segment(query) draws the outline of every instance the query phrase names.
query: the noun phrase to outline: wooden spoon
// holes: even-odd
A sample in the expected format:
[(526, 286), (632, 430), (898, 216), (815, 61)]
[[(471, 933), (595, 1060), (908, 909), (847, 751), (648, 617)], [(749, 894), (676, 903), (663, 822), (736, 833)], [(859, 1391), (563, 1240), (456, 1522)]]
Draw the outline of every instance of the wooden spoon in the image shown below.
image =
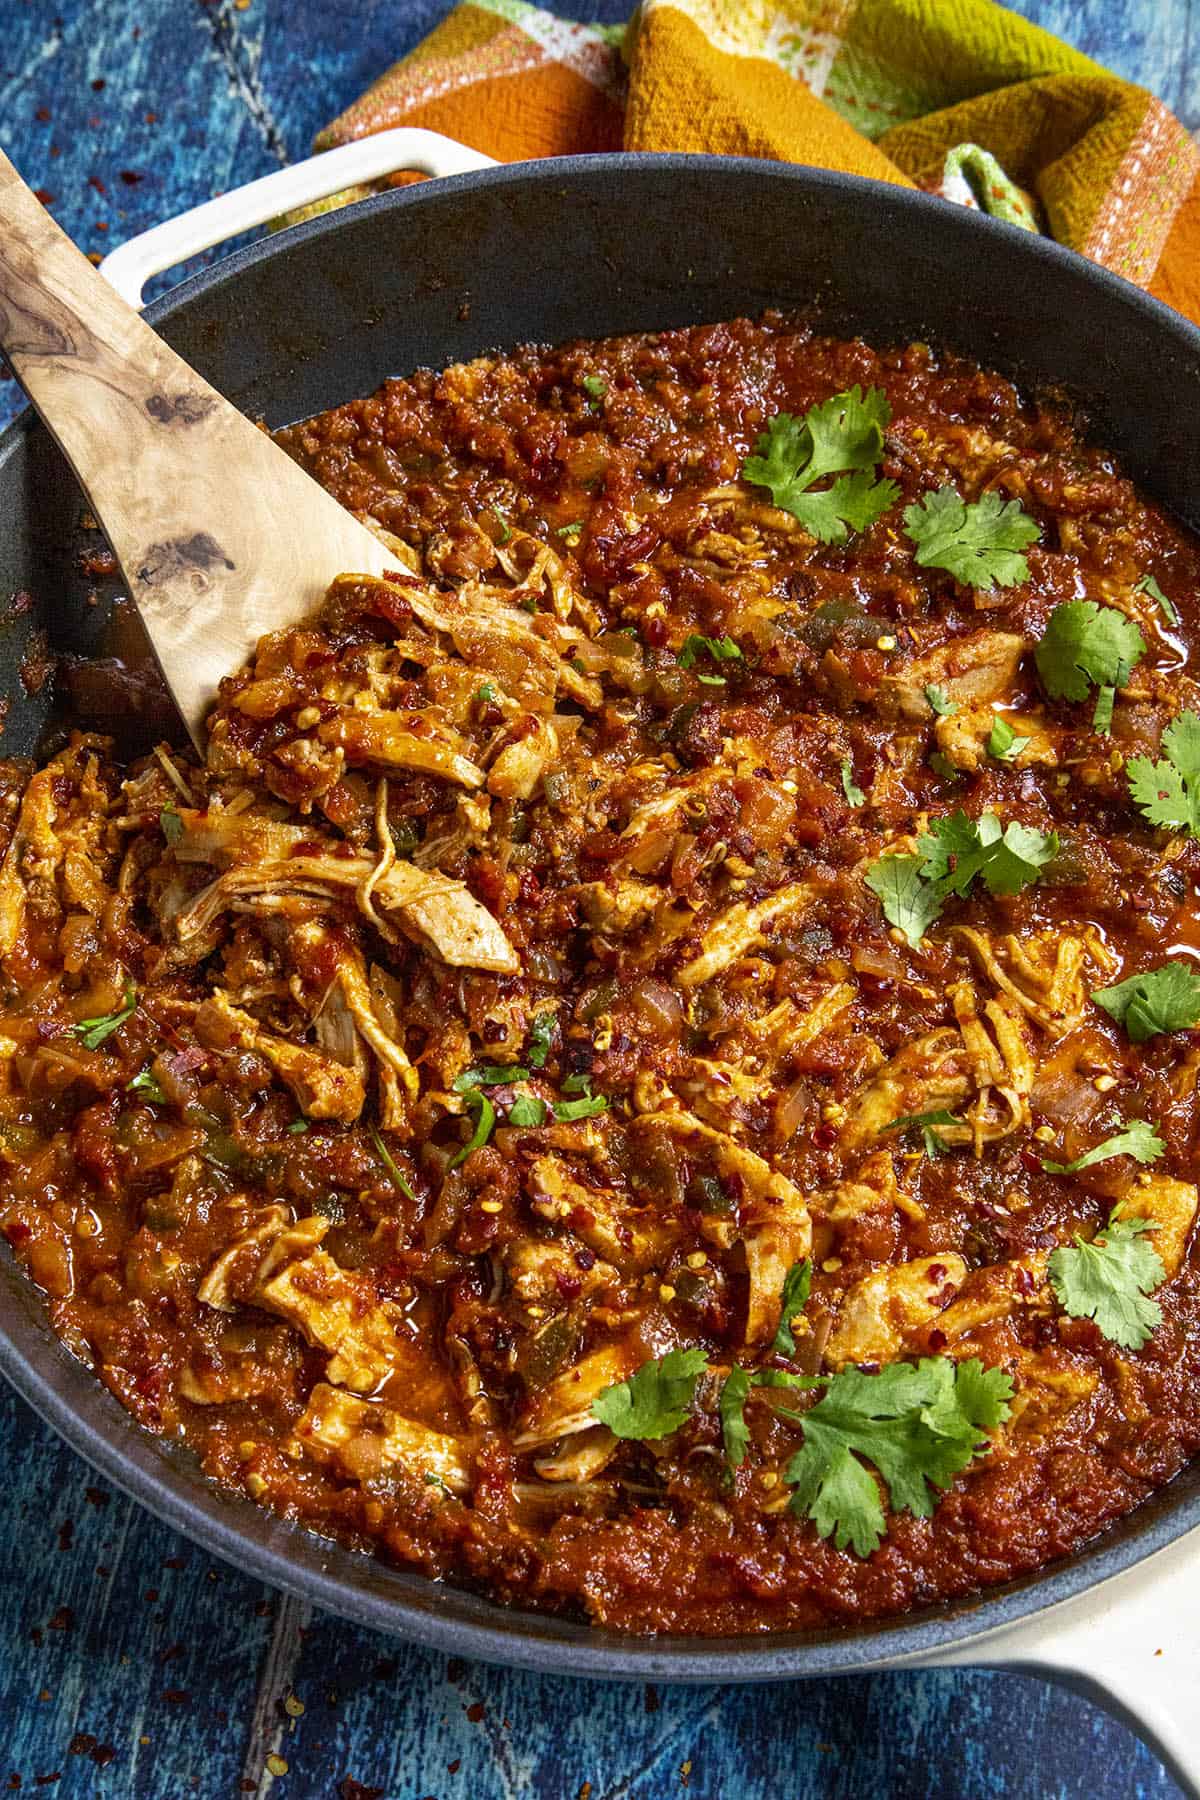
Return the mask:
[(120, 565), (131, 598), (138, 608), (169, 689), (198, 748), (218, 681), (243, 663), (260, 634), (295, 623), (316, 607), (332, 578), (344, 572), (380, 574), (397, 559), (262, 432), (197, 375), (98, 275), (0, 153), (0, 350), (72, 467)]

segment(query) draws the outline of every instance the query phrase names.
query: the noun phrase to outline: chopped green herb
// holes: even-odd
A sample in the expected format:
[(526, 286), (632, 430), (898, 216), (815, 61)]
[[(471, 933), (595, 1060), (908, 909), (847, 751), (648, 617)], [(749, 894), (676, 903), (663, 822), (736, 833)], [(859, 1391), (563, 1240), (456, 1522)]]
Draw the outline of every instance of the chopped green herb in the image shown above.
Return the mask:
[(555, 529), (554, 534), (563, 537), (573, 536), (582, 533), (585, 521), (581, 520), (575, 520)]
[(993, 722), (986, 745), (987, 754), (996, 760), (1003, 761), (1012, 761), (1026, 748), (1030, 741), (1028, 737), (1018, 736), (1005, 718), (993, 714)]
[(921, 1129), (926, 1155), (932, 1158), (944, 1153), (949, 1147), (942, 1138), (938, 1136), (935, 1128), (939, 1126), (957, 1126), (960, 1122), (952, 1113), (943, 1109), (898, 1117), (883, 1127), (884, 1131)]
[(503, 545), (510, 541), (513, 534), (511, 529), (503, 514), (498, 509), (494, 509), (496, 518), (500, 531), (499, 543)]
[(126, 1084), (126, 1092), (135, 1093), (155, 1104), (166, 1104), (167, 1096), (160, 1083), (147, 1066)]
[(445, 1492), (449, 1492), (447, 1485), (442, 1477), (434, 1472), (426, 1471), (423, 1478), (425, 1484), (439, 1489)]
[(1151, 574), (1145, 573), (1134, 585), (1134, 591), (1146, 592), (1157, 604), (1170, 625), (1177, 626), (1180, 622), (1180, 614), (1176, 606), (1164, 592)]
[(1049, 1281), (1060, 1304), (1070, 1316), (1093, 1319), (1105, 1337), (1127, 1349), (1139, 1350), (1162, 1319), (1161, 1307), (1145, 1297), (1165, 1279), (1165, 1267), (1157, 1251), (1144, 1240), (1144, 1234), (1157, 1229), (1155, 1222), (1143, 1217), (1117, 1218), (1115, 1210), (1104, 1229), (1090, 1242), (1075, 1233), (1074, 1246), (1054, 1250), (1048, 1262)]
[[(727, 636), (718, 639), (697, 634), (689, 634), (677, 655), (677, 664), (684, 669), (691, 669), (701, 655), (708, 654), (716, 661), (741, 660), (743, 653), (734, 640)], [(697, 679), (708, 685), (725, 685), (724, 677), (697, 672)]]
[(1200, 975), (1189, 962), (1178, 958), (1150, 971), (1130, 977), (1105, 989), (1092, 991), (1092, 999), (1123, 1026), (1132, 1042), (1141, 1043), (1156, 1035), (1188, 1029), (1200, 1022)]
[(707, 1355), (701, 1348), (674, 1349), (661, 1358), (648, 1360), (626, 1379), (603, 1390), (592, 1402), (591, 1414), (621, 1439), (658, 1440), (679, 1429), (689, 1415), (698, 1377), (707, 1367)]
[(389, 1152), (377, 1128), (372, 1126), (369, 1131), (375, 1148), (389, 1176), (399, 1191), (412, 1202), (416, 1202), (417, 1197), (411, 1186), (405, 1178)]
[(1054, 1174), (1071, 1174), (1082, 1171), (1099, 1163), (1123, 1155), (1130, 1155), (1140, 1164), (1152, 1163), (1164, 1155), (1165, 1145), (1149, 1123), (1139, 1118), (1128, 1122), (1125, 1130), (1106, 1139), (1071, 1162), (1065, 1164), (1045, 1159), (1041, 1160), (1043, 1169)]
[(861, 808), (866, 802), (866, 793), (854, 782), (852, 763), (848, 757), (841, 762), (841, 779), (844, 795), (847, 802), (852, 808)]
[(939, 717), (951, 717), (959, 710), (958, 704), (950, 700), (944, 689), (934, 685), (927, 685), (924, 690), (924, 696), (932, 711)]
[(604, 397), (607, 391), (607, 383), (602, 377), (595, 375), (588, 375), (583, 377), (581, 385), (593, 400), (598, 400)]
[(605, 1111), (610, 1103), (605, 1096), (589, 1096), (577, 1100), (555, 1103), (552, 1108), (554, 1118), (559, 1122), (569, 1122), (595, 1116)]
[(514, 1084), (528, 1078), (529, 1069), (516, 1065), (482, 1065), (476, 1069), (468, 1070), (456, 1077), (452, 1084), (454, 1091), (464, 1093), (477, 1088)]
[(529, 1039), (525, 1059), (531, 1069), (540, 1069), (544, 1067), (552, 1043), (555, 1015), (553, 1011), (547, 1010), (536, 1015), (531, 1022), (529, 1030)]
[(974, 1359), (960, 1363), (936, 1356), (913, 1363), (895, 1363), (872, 1375), (850, 1368), (828, 1379), (824, 1396), (804, 1414), (783, 1413), (803, 1429), (804, 1443), (785, 1469), (785, 1479), (794, 1489), (792, 1508), (812, 1519), (821, 1538), (832, 1536), (839, 1551), (851, 1546), (859, 1557), (878, 1549), (886, 1531), (886, 1517), (873, 1468), (886, 1486), (892, 1510), (930, 1517), (938, 1494), (987, 1447), (988, 1433), (1008, 1418), (1014, 1388), (1008, 1374)]
[(136, 990), (132, 982), (127, 982), (125, 992), (125, 1003), (123, 1008), (110, 1014), (81, 1020), (73, 1028), (85, 1048), (90, 1051), (97, 1050), (136, 1010)]
[(184, 834), (184, 824), (181, 816), (175, 808), (164, 808), (159, 815), (159, 824), (168, 846), (173, 847), (178, 844)]
[(592, 1075), (587, 1072), (576, 1072), (567, 1076), (562, 1083), (562, 1090), (567, 1093), (582, 1093), (590, 1097), (592, 1092)]
[(517, 1128), (538, 1128), (545, 1123), (549, 1110), (545, 1102), (533, 1095), (522, 1094), (517, 1096), (507, 1113), (507, 1122)]
[(929, 755), (927, 760), (931, 769), (943, 779), (953, 782), (957, 782), (960, 776), (960, 771), (941, 750), (937, 750)]
[[(741, 470), (744, 480), (769, 489), (774, 505), (794, 515), (810, 534), (823, 543), (844, 543), (850, 530), (863, 531), (899, 498), (899, 487), (891, 480), (874, 481), (873, 476), (883, 451), (883, 432), (890, 419), (890, 406), (882, 389), (855, 387), (809, 409), (802, 420), (785, 413), (772, 418)], [(837, 477), (829, 488), (813, 491), (814, 483), (832, 475)]]
[(998, 493), (988, 490), (978, 502), (966, 503), (952, 486), (944, 486), (904, 510), (904, 530), (916, 549), (916, 560), (922, 566), (946, 569), (961, 585), (988, 590), (998, 585), (1009, 586), (1029, 579), (1028, 562), (1022, 551), (1039, 538), (1039, 528), (1015, 499), (1004, 503)]
[(484, 704), (493, 702), (496, 698), (496, 687), (490, 682), (484, 682), (478, 689), (474, 697), (477, 703)]
[(786, 1275), (782, 1291), (780, 1321), (772, 1343), (773, 1353), (788, 1357), (795, 1355), (795, 1344), (792, 1328), (792, 1320), (803, 1312), (811, 1291), (812, 1269), (811, 1259), (805, 1258), (794, 1263)]
[(1168, 757), (1154, 762), (1145, 757), (1131, 758), (1127, 766), (1131, 796), (1150, 823), (1200, 837), (1200, 716), (1191, 711), (1183, 711), (1163, 733), (1162, 744)]
[(1146, 645), (1135, 623), (1116, 609), (1087, 600), (1066, 602), (1055, 607), (1035, 651), (1036, 666), (1048, 695), (1076, 702), (1085, 700), (1091, 686), (1120, 688), (1126, 685), (1134, 666), (1145, 653)]
[(495, 1107), (480, 1087), (466, 1089), (464, 1096), (467, 1111), (474, 1121), (474, 1128), (469, 1139), (455, 1154), (448, 1165), (450, 1169), (458, 1167), (472, 1154), (488, 1142), (496, 1121)]
[(295, 1120), (285, 1127), (287, 1133), (293, 1135), (300, 1135), (307, 1132), (309, 1128), (309, 1122), (305, 1117), (300, 1117)]

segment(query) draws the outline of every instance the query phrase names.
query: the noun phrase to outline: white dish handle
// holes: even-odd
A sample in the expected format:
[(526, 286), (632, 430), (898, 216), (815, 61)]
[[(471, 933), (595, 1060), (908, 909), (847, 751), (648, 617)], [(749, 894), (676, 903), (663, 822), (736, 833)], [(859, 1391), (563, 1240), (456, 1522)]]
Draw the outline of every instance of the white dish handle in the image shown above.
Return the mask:
[(448, 176), (494, 166), (494, 160), (436, 132), (418, 128), (396, 128), (369, 136), (286, 167), (215, 198), (142, 233), (116, 248), (100, 263), (100, 271), (131, 306), (141, 309), (144, 284), (151, 278), (203, 250), (351, 186), (371, 182), (403, 169), (433, 176)]
[(970, 1646), (914, 1660), (925, 1666), (965, 1665), (991, 1667), (1057, 1681), (1085, 1695), (1134, 1730), (1161, 1759), (1190, 1800), (1200, 1800), (1200, 1533), (1193, 1532), (1089, 1592)]

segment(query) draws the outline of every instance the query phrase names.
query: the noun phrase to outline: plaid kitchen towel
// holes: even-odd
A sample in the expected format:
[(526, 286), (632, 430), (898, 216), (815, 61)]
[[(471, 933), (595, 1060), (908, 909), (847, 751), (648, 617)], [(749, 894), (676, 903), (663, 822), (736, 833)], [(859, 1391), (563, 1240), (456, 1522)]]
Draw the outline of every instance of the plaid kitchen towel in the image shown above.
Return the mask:
[(615, 149), (730, 153), (824, 166), (925, 189), (1052, 235), (1200, 320), (1200, 149), (1155, 96), (1114, 76), (1041, 29), (988, 0), (645, 0), (627, 29), (578, 25), (519, 0), (463, 0), (415, 51), (387, 71), (316, 139), (320, 150), (402, 123), (435, 129), (502, 161)]

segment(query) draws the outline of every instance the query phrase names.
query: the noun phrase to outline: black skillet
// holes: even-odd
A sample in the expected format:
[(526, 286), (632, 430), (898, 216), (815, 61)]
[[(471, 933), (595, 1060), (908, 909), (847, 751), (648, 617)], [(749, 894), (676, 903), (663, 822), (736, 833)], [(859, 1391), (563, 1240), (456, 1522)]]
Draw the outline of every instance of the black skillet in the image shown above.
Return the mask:
[[(612, 155), (489, 169), (386, 194), (245, 248), (152, 306), (148, 315), (175, 348), (242, 409), (277, 426), (375, 388), (385, 375), (453, 362), (498, 346), (684, 325), (779, 307), (807, 309), (823, 328), (885, 344), (919, 338), (953, 347), (1034, 387), (1064, 387), (1087, 412), (1091, 430), (1158, 499), (1200, 528), (1200, 331), (1138, 290), (1057, 246), (936, 200), (828, 172), (723, 158)], [(0, 1263), (0, 1371), (78, 1451), (158, 1515), (237, 1566), (351, 1619), (463, 1655), (555, 1672), (662, 1681), (741, 1681), (840, 1673), (911, 1662), (959, 1660), (1038, 1668), (1080, 1681), (1140, 1725), (1195, 1793), (1200, 1747), (1191, 1717), (1200, 1665), (1194, 1622), (1200, 1593), (1200, 1557), (1178, 1541), (1200, 1520), (1200, 1463), (1075, 1557), (983, 1597), (845, 1633), (714, 1640), (631, 1640), (578, 1624), (505, 1609), (476, 1596), (391, 1569), (286, 1524), (205, 1482), (188, 1453), (145, 1434), (49, 1331), (41, 1299), (5, 1256)], [(85, 560), (103, 544), (80, 526), (80, 496), (46, 433), (28, 414), (0, 438), (0, 596), (25, 595), (0, 624), (0, 693), (9, 703), (4, 753), (28, 753), (69, 718), (116, 723), (128, 748), (163, 730), (147, 689), (128, 685), (107, 658), (130, 655), (137, 633), (112, 616), (112, 595)], [(68, 662), (35, 692), (39, 661), (37, 632)]]

